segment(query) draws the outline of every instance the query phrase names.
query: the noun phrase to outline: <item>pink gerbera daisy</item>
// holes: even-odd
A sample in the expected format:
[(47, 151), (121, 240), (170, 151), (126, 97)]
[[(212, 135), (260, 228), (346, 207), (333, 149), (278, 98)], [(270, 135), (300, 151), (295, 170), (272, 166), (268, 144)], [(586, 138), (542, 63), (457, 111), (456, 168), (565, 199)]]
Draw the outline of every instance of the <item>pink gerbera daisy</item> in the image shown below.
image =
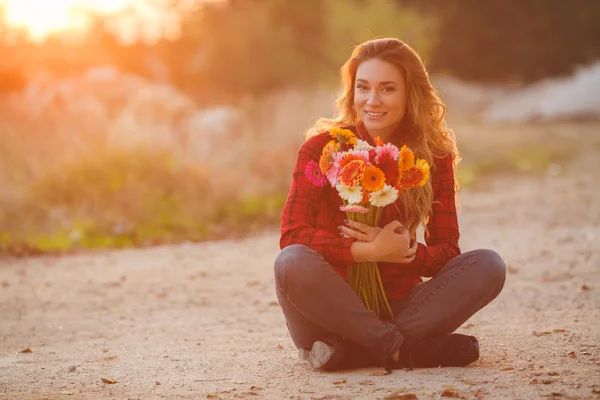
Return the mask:
[(390, 143), (387, 143), (381, 146), (377, 146), (375, 150), (376, 152), (376, 163), (384, 163), (391, 160), (397, 161), (399, 156), (399, 152), (398, 148), (394, 145)]
[(365, 164), (368, 164), (370, 162), (369, 151), (367, 150), (354, 150), (350, 153), (353, 154), (359, 159), (363, 160)]
[(341, 160), (348, 154), (345, 152), (337, 152), (332, 155), (333, 159), (333, 163), (330, 169), (326, 172), (326, 176), (328, 180), (332, 187), (335, 187), (338, 183), (339, 178), (341, 171)]
[(349, 212), (364, 213), (368, 213), (368, 209), (365, 207), (358, 205), (346, 205), (344, 206), (340, 206), (340, 210), (344, 212)]
[(308, 180), (314, 185), (318, 187), (323, 187), (327, 184), (327, 179), (325, 175), (321, 171), (319, 164), (312, 160), (307, 163), (305, 170), (305, 174)]

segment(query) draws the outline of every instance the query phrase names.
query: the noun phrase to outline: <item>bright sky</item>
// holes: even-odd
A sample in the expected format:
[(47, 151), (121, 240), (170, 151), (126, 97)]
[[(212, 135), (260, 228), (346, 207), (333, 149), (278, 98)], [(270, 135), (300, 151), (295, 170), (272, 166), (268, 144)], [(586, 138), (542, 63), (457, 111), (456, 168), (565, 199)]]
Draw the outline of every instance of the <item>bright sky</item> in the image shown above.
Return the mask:
[(141, 34), (147, 36), (174, 35), (173, 29), (177, 30), (174, 23), (175, 15), (166, 15), (164, 10), (160, 6), (167, 3), (163, 0), (155, 0), (151, 2), (147, 0), (0, 0), (0, 5), (4, 6), (6, 12), (5, 19), (11, 25), (25, 28), (34, 40), (40, 40), (51, 33), (85, 29), (89, 18), (84, 13), (91, 11), (104, 14), (109, 14), (125, 10), (131, 10), (131, 18), (123, 19), (118, 29), (126, 41), (137, 34), (139, 30), (147, 30)]

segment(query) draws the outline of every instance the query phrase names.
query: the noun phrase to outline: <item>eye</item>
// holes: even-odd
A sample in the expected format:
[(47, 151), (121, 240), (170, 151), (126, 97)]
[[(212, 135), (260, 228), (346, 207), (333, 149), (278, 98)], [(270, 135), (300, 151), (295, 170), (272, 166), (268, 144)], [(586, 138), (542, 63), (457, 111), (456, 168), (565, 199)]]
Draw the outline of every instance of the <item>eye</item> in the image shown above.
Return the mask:
[(362, 84), (357, 84), (356, 87), (357, 89), (362, 90), (366, 90), (368, 89), (366, 85)]
[(382, 90), (385, 92), (392, 92), (396, 90), (394, 87), (388, 86), (390, 87), (384, 87)]

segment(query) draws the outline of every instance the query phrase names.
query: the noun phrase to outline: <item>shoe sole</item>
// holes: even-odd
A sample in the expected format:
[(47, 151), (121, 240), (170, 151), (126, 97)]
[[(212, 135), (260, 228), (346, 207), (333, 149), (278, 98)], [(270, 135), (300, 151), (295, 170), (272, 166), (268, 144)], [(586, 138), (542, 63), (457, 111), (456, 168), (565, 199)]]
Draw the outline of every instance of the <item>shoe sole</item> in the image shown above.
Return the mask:
[(480, 357), (480, 352), (479, 343), (477, 339), (475, 337), (471, 336), (472, 344), (473, 342), (474, 354), (474, 360), (470, 363), (477, 361)]
[(298, 352), (300, 358), (306, 361), (308, 361), (313, 368), (321, 368), (332, 358), (334, 351), (332, 347), (325, 343), (320, 341), (316, 341), (313, 345), (310, 351), (303, 349), (299, 349)]

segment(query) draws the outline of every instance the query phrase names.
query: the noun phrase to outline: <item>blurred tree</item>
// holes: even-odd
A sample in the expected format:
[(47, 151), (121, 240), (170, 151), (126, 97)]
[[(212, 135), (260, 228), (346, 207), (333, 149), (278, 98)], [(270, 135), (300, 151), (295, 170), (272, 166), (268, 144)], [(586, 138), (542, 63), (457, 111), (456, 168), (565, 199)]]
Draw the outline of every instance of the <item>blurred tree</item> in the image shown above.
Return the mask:
[(26, 66), (27, 74), (34, 75), (42, 70), (57, 76), (72, 76), (98, 65), (111, 65), (123, 71), (161, 80), (169, 80), (205, 104), (227, 102), (239, 96), (257, 95), (289, 85), (316, 85), (337, 82), (339, 68), (350, 54), (354, 46), (363, 41), (377, 37), (394, 36), (405, 40), (426, 58), (433, 43), (432, 18), (424, 18), (410, 9), (403, 10), (392, 0), (306, 0), (295, 2), (283, 0), (227, 0), (211, 2), (194, 3), (189, 0), (169, 0), (170, 4), (165, 12), (180, 17), (180, 35), (176, 37), (163, 37), (156, 43), (147, 43), (140, 39), (136, 42), (124, 42), (114, 28), (116, 20), (133, 18), (129, 10), (120, 15), (88, 15), (91, 24), (83, 37), (64, 35), (49, 36), (42, 44), (32, 44), (24, 40), (7, 52), (13, 64)]
[(424, 60), (428, 60), (431, 50), (436, 42), (434, 33), (436, 28), (435, 18), (419, 13), (413, 8), (402, 8), (393, 0), (356, 0), (348, 2), (347, 0), (326, 0), (328, 17), (327, 26), (329, 39), (328, 48), (335, 65), (339, 67), (350, 55), (355, 45), (371, 39), (386, 37), (395, 37), (404, 41), (416, 50)]
[(349, 55), (356, 44), (375, 37), (392, 36), (403, 38), (422, 53), (427, 53), (431, 46), (432, 18), (424, 19), (412, 10), (402, 11), (393, 0), (375, 0), (371, 1), (353, 0), (308, 0), (293, 2), (282, 0), (231, 0), (222, 2), (208, 3), (183, 17), (181, 37), (163, 48), (174, 74), (174, 78), (178, 85), (185, 88), (196, 87), (198, 91), (218, 96), (220, 92), (229, 95), (233, 94), (262, 93), (282, 86), (310, 84), (319, 81), (337, 81), (339, 68)]
[(528, 82), (547, 77), (570, 73), (576, 66), (590, 63), (600, 58), (600, 0), (489, 0), (485, 1), (471, 0), (432, 0), (425, 2), (414, 0), (397, 0), (398, 4), (415, 8), (432, 16), (437, 16), (439, 25), (438, 40), (433, 50), (430, 65), (432, 69), (470, 80), (505, 82)]
[(265, 91), (285, 85), (304, 82), (312, 77), (322, 56), (321, 32), (323, 28), (318, 16), (323, 14), (320, 0), (306, 0), (302, 2), (284, 2), (277, 0), (238, 1), (209, 3), (183, 16), (181, 37), (162, 48), (173, 72), (173, 78), (178, 85), (189, 89), (193, 85), (203, 92), (215, 95)]

